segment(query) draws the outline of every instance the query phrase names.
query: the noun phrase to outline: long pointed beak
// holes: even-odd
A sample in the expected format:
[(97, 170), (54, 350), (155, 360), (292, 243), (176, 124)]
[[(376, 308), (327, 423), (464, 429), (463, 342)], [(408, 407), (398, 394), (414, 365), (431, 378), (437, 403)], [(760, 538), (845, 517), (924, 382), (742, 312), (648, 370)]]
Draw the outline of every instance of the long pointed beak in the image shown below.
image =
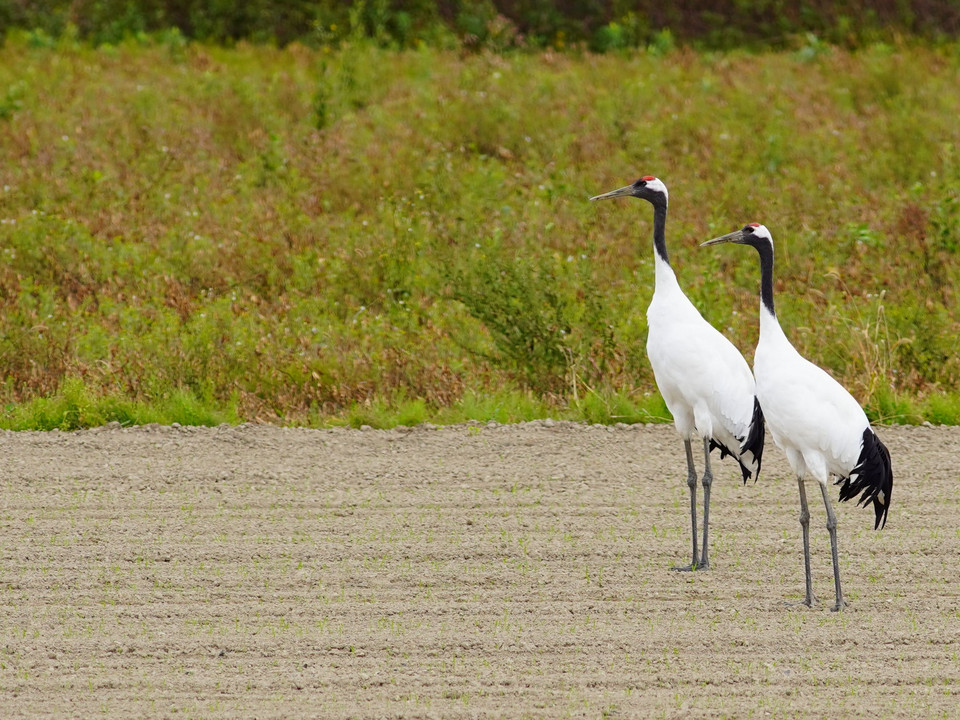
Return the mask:
[(634, 189), (632, 185), (630, 185), (599, 195), (591, 197), (590, 200), (593, 201), (622, 197), (632, 196)]
[(701, 243), (701, 247), (728, 242), (732, 242), (736, 243), (741, 242), (743, 238), (743, 233), (741, 229)]

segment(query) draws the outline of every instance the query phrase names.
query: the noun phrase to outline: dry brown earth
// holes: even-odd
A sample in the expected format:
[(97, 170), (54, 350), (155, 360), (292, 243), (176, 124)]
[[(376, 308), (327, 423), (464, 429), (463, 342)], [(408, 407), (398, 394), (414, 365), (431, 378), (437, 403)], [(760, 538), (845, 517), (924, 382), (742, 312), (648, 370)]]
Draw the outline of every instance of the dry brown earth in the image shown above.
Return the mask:
[(803, 584), (797, 492), (781, 453), (770, 444), (761, 482), (743, 487), (730, 461), (722, 464), (714, 487), (712, 571), (693, 574), (670, 573), (669, 565), (689, 560), (682, 447), (670, 426), (604, 428), (546, 421), (519, 425), (380, 431), (278, 429), (273, 427), (101, 429), (76, 433), (2, 433), (0, 443), (0, 717), (337, 718), (960, 717), (960, 429), (907, 427), (880, 429), (896, 463), (895, 496), (886, 531), (872, 531), (873, 513), (847, 504), (839, 507), (842, 573), (851, 607), (840, 615), (829, 612), (833, 584), (822, 506), (813, 510), (814, 583), (824, 603), (812, 609), (784, 605), (799, 599)]

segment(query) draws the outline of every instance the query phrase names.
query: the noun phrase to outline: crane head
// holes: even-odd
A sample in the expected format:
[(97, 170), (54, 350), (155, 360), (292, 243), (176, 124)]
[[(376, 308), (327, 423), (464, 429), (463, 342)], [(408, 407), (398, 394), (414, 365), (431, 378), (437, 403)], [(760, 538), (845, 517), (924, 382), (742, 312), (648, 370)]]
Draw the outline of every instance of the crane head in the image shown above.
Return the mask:
[(603, 194), (591, 197), (590, 201), (623, 197), (634, 197), (646, 200), (654, 204), (661, 204), (665, 206), (668, 204), (668, 192), (664, 182), (653, 176), (645, 176), (640, 178), (632, 184)]
[(727, 234), (701, 243), (701, 246), (705, 246), (728, 242), (750, 245), (756, 247), (761, 243), (765, 242), (772, 245), (772, 236), (770, 232), (764, 225), (757, 223), (749, 223), (739, 230)]

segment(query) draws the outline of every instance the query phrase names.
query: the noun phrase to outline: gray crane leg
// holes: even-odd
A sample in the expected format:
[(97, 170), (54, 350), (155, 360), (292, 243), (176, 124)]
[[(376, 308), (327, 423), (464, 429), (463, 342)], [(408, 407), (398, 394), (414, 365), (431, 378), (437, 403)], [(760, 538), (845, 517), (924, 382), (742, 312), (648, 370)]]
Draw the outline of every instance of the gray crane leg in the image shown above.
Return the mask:
[(828, 492), (827, 488), (824, 484), (820, 483), (820, 487), (827, 513), (827, 528), (830, 536), (835, 585), (836, 599), (836, 603), (832, 610), (833, 612), (840, 611), (846, 604), (843, 598), (839, 573), (837, 526), (837, 519)]
[(708, 439), (704, 439), (705, 470), (702, 480), (704, 499), (703, 537), (701, 558), (697, 568), (698, 570), (709, 569), (708, 548), (709, 512), (711, 489), (713, 478), (710, 460), (710, 447)]
[(688, 474), (687, 483), (690, 490), (691, 523), (692, 529), (692, 560), (689, 566), (676, 566), (672, 569), (679, 571), (693, 571), (697, 569), (699, 560), (696, 509), (696, 491), (697, 475), (693, 459), (691, 442), (685, 439), (684, 444), (688, 468)]
[(802, 477), (798, 477), (798, 482), (801, 505), (800, 522), (802, 528), (804, 551), (805, 581), (805, 599), (803, 604), (809, 607), (813, 605), (816, 599), (813, 595), (812, 586), (811, 565), (809, 535), (809, 529), (810, 517), (805, 490), (804, 481)]

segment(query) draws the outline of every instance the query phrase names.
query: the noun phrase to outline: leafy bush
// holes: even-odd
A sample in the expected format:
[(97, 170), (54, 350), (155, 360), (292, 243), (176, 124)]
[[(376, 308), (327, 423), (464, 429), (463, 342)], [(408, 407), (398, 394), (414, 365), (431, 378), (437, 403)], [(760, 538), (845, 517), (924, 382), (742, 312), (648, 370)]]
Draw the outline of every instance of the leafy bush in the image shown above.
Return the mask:
[[(507, 257), (500, 253), (488, 255), (475, 253), (468, 263), (457, 268), (449, 278), (453, 298), (462, 303), (472, 316), (483, 323), (492, 336), (495, 348), (491, 358), (495, 363), (519, 371), (531, 386), (541, 391), (558, 392), (562, 390), (575, 363), (583, 359), (573, 328), (585, 312), (595, 315), (596, 309), (580, 303), (571, 288), (563, 287), (549, 258)], [(475, 343), (463, 338), (468, 348), (481, 355), (485, 352)]]

